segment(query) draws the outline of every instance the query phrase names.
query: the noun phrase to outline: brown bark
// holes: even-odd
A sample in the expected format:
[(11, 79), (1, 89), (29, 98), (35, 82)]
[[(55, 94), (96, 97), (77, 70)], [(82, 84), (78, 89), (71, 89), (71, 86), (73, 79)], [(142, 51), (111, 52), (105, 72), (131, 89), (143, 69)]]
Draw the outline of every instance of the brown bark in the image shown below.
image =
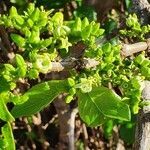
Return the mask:
[[(140, 110), (137, 121), (136, 131), (135, 138), (134, 150), (150, 150), (150, 105), (148, 106), (144, 106), (142, 110)], [(142, 94), (144, 100), (148, 102), (150, 102), (150, 81), (145, 81), (145, 87)]]
[(59, 145), (58, 150), (74, 150), (75, 145), (74, 147), (75, 140), (74, 136), (75, 120), (76, 113), (78, 112), (77, 108), (71, 109), (69, 105), (66, 104), (64, 100), (64, 96), (60, 95), (54, 102), (54, 105), (56, 109), (58, 116), (59, 126), (60, 130), (59, 141)]
[(150, 5), (148, 1), (146, 0), (132, 0), (132, 5), (131, 12), (136, 13), (141, 20), (142, 25), (143, 24), (147, 24), (150, 23)]

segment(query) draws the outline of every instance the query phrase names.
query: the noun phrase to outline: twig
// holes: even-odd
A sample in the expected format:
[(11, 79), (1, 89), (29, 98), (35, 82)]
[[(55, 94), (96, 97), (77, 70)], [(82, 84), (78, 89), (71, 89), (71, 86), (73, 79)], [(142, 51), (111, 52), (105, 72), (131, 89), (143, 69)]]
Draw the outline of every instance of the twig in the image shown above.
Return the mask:
[[(80, 59), (70, 58), (68, 59), (63, 60), (60, 62), (52, 62), (52, 67), (50, 71), (48, 72), (59, 72), (63, 70), (67, 70), (72, 69), (77, 67), (77, 65), (81, 65), (81, 67), (83, 67), (87, 69), (95, 67), (100, 64), (100, 62), (94, 59), (86, 58)], [(140, 42), (133, 44), (123, 44), (122, 47), (121, 54), (125, 57), (130, 56), (141, 51), (148, 50), (150, 46), (150, 39), (146, 39), (148, 40), (145, 42)]]
[(67, 70), (75, 68), (79, 65), (81, 65), (81, 67), (83, 67), (87, 69), (94, 67), (96, 67), (99, 63), (100, 62), (93, 59), (87, 58), (83, 58), (82, 60), (78, 59), (70, 58), (68, 59), (63, 60), (60, 62), (52, 62), (52, 68), (48, 71), (51, 72), (59, 72), (65, 70)]
[(143, 51), (149, 49), (150, 45), (150, 39), (148, 39), (147, 42), (140, 42), (132, 44), (124, 44), (122, 48), (121, 54), (125, 56), (125, 57), (130, 56), (141, 51)]

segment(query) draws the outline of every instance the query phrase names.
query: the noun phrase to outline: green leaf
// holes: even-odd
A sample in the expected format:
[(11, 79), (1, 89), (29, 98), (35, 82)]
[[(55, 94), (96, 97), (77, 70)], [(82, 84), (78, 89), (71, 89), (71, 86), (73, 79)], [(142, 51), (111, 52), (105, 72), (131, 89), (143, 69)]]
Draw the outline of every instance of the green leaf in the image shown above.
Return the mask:
[(37, 8), (35, 8), (30, 17), (33, 22), (38, 21), (40, 12), (41, 11)]
[(15, 68), (10, 64), (4, 64), (6, 70), (12, 73), (13, 72), (15, 72)]
[(71, 87), (75, 85), (75, 80), (72, 78), (68, 78), (67, 81), (69, 86), (71, 86)]
[(3, 98), (3, 95), (0, 95), (0, 119), (1, 119), (5, 121), (10, 121), (8, 122), (14, 121), (14, 118), (13, 117), (8, 110)]
[(82, 119), (90, 126), (97, 126), (103, 123), (106, 118), (107, 117), (128, 121), (130, 120), (130, 110), (128, 105), (122, 102), (119, 96), (117, 95), (111, 90), (105, 87), (95, 87), (91, 92), (87, 93), (78, 93), (79, 99), (78, 105), (79, 107), (79, 113)]
[(34, 79), (38, 78), (39, 74), (38, 70), (33, 68), (31, 70), (30, 68), (28, 75), (30, 79)]
[(17, 10), (13, 5), (10, 9), (9, 14), (10, 12), (10, 17), (14, 17), (18, 16)]
[(30, 14), (31, 15), (35, 9), (35, 4), (33, 3), (29, 3), (27, 10), (28, 14)]
[(5, 124), (2, 128), (2, 134), (4, 137), (5, 148), (3, 149), (8, 150), (15, 150), (16, 148), (15, 149), (15, 144), (13, 135), (12, 130), (10, 123)]
[(81, 35), (81, 36), (85, 41), (88, 37), (89, 38), (90, 35), (92, 30), (92, 24), (91, 24), (87, 26), (82, 30)]
[(145, 59), (145, 57), (143, 53), (139, 55), (133, 60), (136, 62), (136, 63), (141, 65)]
[(79, 99), (78, 102), (79, 113), (82, 120), (89, 126), (94, 127), (104, 123), (105, 119), (105, 116), (104, 115), (97, 105), (90, 96), (89, 94), (91, 93), (91, 92), (89, 93), (77, 93)]
[(97, 31), (97, 36), (100, 36), (104, 34), (105, 30), (101, 28)]
[(21, 36), (17, 34), (11, 34), (11, 36), (10, 34), (11, 38), (13, 41), (14, 42), (18, 45), (16, 46), (23, 47), (25, 46), (25, 39)]
[(63, 25), (64, 16), (63, 15), (61, 12), (56, 12), (52, 18), (52, 20), (55, 26), (61, 25), (59, 26)]
[[(49, 18), (48, 15), (49, 17), (49, 13), (50, 15), (53, 11), (53, 9), (51, 10), (44, 12), (46, 11), (40, 11), (40, 14), (38, 22), (37, 22), (36, 26), (41, 27), (39, 28), (46, 26), (46, 25), (49, 21), (48, 22)], [(62, 21), (63, 23), (63, 20)]]
[(76, 18), (73, 24), (72, 25), (72, 35), (76, 36), (80, 36), (81, 32), (80, 34), (81, 30), (81, 24), (82, 26), (81, 19), (80, 18)]
[(100, 24), (100, 23), (95, 24), (97, 23), (94, 24), (94, 22), (92, 28), (91, 34), (92, 32), (92, 35), (97, 36), (98, 30), (99, 32)]
[(114, 125), (113, 120), (110, 120), (106, 121), (103, 125), (104, 135), (106, 139), (109, 139), (110, 136), (112, 136), (113, 130)]
[(57, 97), (60, 93), (65, 92), (69, 90), (68, 88), (68, 84), (66, 80), (60, 81), (55, 80), (51, 81), (42, 83), (39, 84), (34, 86), (25, 93), (24, 96), (28, 96), (28, 100), (24, 103), (20, 105), (16, 105), (13, 109), (11, 113), (15, 118), (23, 116), (29, 116), (36, 113), (40, 111), (50, 103)]
[(112, 47), (110, 43), (107, 43), (103, 45), (102, 48), (103, 52), (107, 54), (111, 54), (110, 53), (112, 50), (111, 51)]
[(17, 54), (16, 53), (16, 58), (15, 56), (16, 63), (18, 67), (22, 67), (26, 66), (26, 64), (23, 57), (21, 55)]
[(142, 75), (144, 75), (146, 77), (150, 77), (150, 68), (148, 67), (141, 67), (141, 71)]
[(15, 17), (15, 19), (18, 25), (23, 25), (24, 24), (24, 20), (22, 16), (19, 15)]
[(26, 21), (27, 23), (27, 24), (29, 27), (33, 27), (34, 23), (30, 18)]
[(133, 144), (135, 139), (135, 132), (136, 126), (135, 128), (135, 123), (129, 122), (129, 123), (121, 125), (121, 128), (120, 126), (119, 132), (121, 139), (123, 139), (124, 142), (128, 144)]
[(0, 93), (3, 92), (10, 90), (10, 86), (9, 81), (5, 80), (7, 79), (2, 76), (0, 76)]
[(87, 26), (89, 25), (89, 19), (88, 21), (87, 17), (85, 17), (82, 22), (82, 27), (81, 25), (82, 29), (82, 30)]
[(150, 65), (150, 60), (145, 58), (142, 63), (141, 66), (146, 67)]
[(82, 23), (81, 25), (81, 19), (80, 18), (76, 18), (73, 28), (74, 31), (81, 31), (81, 27)]
[(28, 39), (29, 42), (33, 44), (36, 44), (40, 42), (40, 32), (39, 28), (35, 28), (31, 33), (31, 35)]
[(25, 62), (23, 57), (21, 55), (17, 54), (16, 53), (15, 61), (16, 59), (16, 63), (18, 68), (17, 69), (19, 78), (20, 77), (25, 77), (27, 70), (27, 66)]
[(47, 39), (45, 39), (42, 41), (41, 42), (41, 46), (43, 47), (47, 47), (51, 45), (52, 43), (53, 38), (51, 37)]
[[(3, 138), (0, 138), (0, 148), (3, 148), (5, 147), (5, 143)], [(0, 149), (1, 150), (3, 149)]]

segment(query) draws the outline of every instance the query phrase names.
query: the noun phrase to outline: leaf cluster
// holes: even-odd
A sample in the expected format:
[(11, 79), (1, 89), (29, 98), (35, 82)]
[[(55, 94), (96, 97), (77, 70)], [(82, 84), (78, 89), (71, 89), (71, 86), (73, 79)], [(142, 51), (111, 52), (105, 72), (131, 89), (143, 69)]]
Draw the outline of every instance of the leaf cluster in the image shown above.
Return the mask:
[[(130, 121), (131, 119), (131, 114), (137, 114), (139, 110), (141, 101), (142, 84), (144, 79), (149, 79), (150, 74), (149, 65), (150, 67), (150, 62), (144, 53), (139, 55), (132, 60), (129, 58), (122, 59), (120, 54), (121, 50), (120, 44), (117, 38), (115, 38), (110, 41), (98, 44), (97, 40), (101, 39), (104, 34), (104, 29), (100, 28), (100, 24), (93, 21), (91, 22), (86, 18), (82, 19), (78, 17), (76, 19), (68, 21), (64, 21), (64, 17), (61, 12), (45, 11), (43, 7), (38, 8), (33, 4), (29, 4), (26, 11), (19, 13), (15, 7), (10, 8), (9, 14), (0, 15), (0, 24), (7, 28), (11, 28), (10, 38), (17, 48), (14, 54), (14, 58), (8, 62), (4, 63), (0, 65), (0, 118), (8, 124), (1, 128), (2, 134), (0, 137), (0, 143), (3, 148), (14, 149), (14, 140), (12, 134), (10, 123), (19, 117), (32, 115), (40, 111), (54, 100), (59, 94), (63, 93), (67, 94), (65, 101), (69, 104), (77, 95), (78, 101), (79, 114), (82, 120), (89, 126), (95, 127), (106, 123), (113, 125), (113, 120)], [(40, 83), (22, 92), (17, 85), (22, 81), (27, 82), (30, 80), (39, 79), (39, 74), (46, 74), (50, 72), (52, 67), (52, 62), (60, 62), (64, 58), (68, 58), (74, 45), (78, 44), (81, 41), (86, 47), (82, 57), (93, 58), (99, 62), (99, 65), (89, 69), (85, 69), (81, 68), (81, 72), (74, 68), (70, 71), (71, 75), (68, 79), (60, 80), (53, 80)], [(132, 31), (122, 30), (121, 32), (131, 37), (133, 36), (137, 36), (144, 31), (140, 38), (143, 38), (145, 34), (149, 31), (149, 26), (142, 26), (136, 21), (138, 21), (135, 15), (128, 18), (126, 23)], [(9, 113), (7, 106), (7, 102), (12, 102), (15, 106)], [(114, 90), (117, 89), (120, 93), (120, 97)], [(10, 143), (13, 143), (12, 147), (9, 147)], [(107, 131), (109, 133), (112, 128)], [(7, 138), (9, 134), (11, 138)]]

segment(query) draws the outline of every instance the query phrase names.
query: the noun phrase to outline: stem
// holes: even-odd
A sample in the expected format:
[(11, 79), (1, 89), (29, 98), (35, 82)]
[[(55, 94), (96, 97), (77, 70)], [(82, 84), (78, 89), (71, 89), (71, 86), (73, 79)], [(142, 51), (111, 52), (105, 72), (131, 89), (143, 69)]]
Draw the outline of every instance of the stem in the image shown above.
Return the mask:
[(72, 58), (68, 58), (70, 59), (66, 59), (60, 62), (52, 62), (52, 67), (50, 71), (51, 72), (59, 72), (65, 70), (67, 70), (75, 68), (79, 65), (80, 65), (85, 68), (88, 69), (96, 66), (100, 63), (99, 62), (93, 59), (87, 58), (83, 58), (83, 60)]
[[(138, 116), (136, 130), (135, 139), (134, 150), (149, 150), (150, 148), (150, 105), (148, 106), (144, 106), (142, 110), (140, 110), (140, 112)], [(145, 81), (145, 88), (143, 90), (142, 97), (148, 102), (150, 102), (150, 81)]]
[[(87, 69), (95, 67), (98, 65), (99, 65), (99, 61), (92, 59), (88, 58), (84, 58), (81, 60), (82, 59), (70, 58), (68, 59), (63, 60), (60, 62), (52, 62), (52, 67), (50, 71), (51, 72), (59, 72), (65, 70), (67, 70), (75, 68), (79, 65), (81, 65), (81, 67), (83, 67)], [(121, 53), (124, 57), (130, 56), (136, 53), (147, 50), (150, 48), (150, 39), (146, 39), (148, 40), (145, 42), (140, 42), (132, 44), (123, 44), (122, 48)]]
[(64, 96), (60, 95), (54, 102), (54, 105), (56, 109), (58, 115), (58, 119), (60, 128), (59, 143), (59, 145), (58, 150), (62, 150), (65, 149), (70, 150), (74, 150), (74, 145), (75, 141), (74, 136), (75, 120), (75, 117), (78, 111), (77, 108), (71, 109), (69, 105), (66, 104), (64, 100)]

